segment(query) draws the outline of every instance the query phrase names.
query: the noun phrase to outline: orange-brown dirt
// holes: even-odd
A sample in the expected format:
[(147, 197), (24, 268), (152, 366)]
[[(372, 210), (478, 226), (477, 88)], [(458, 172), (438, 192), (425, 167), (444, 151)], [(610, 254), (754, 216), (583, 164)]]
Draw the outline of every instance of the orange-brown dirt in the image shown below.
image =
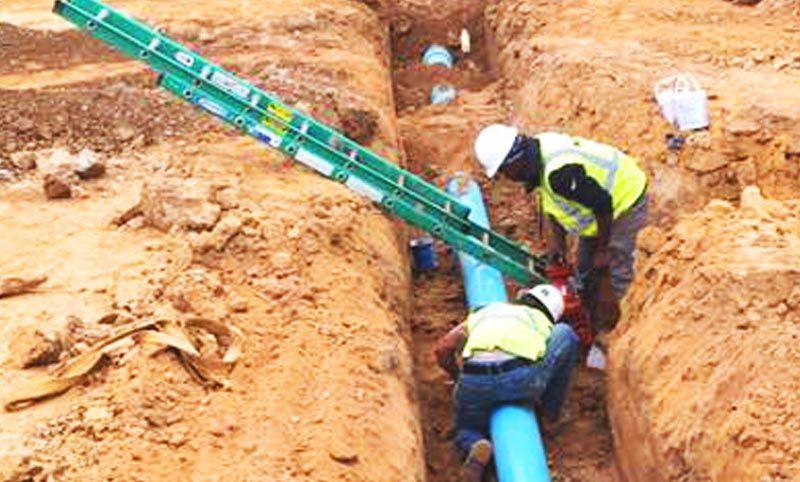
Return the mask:
[[(0, 414), (0, 481), (82, 480), (248, 480), (457, 481), (458, 460), (451, 447), (451, 388), (431, 357), (434, 340), (466, 316), (459, 272), (440, 245), (441, 270), (409, 281), (403, 229), (360, 198), (246, 139), (154, 88), (154, 74), (80, 34), (50, 12), (51, 0), (8, 1), (0, 5), (0, 287), (25, 293), (0, 296), (0, 398), (6, 398), (31, 377), (83, 352), (127, 320), (187, 320), (201, 315), (243, 330), (242, 356), (231, 370), (217, 370), (231, 386), (214, 390), (199, 385), (171, 351), (155, 351), (137, 337), (116, 348), (87, 381), (63, 395), (18, 412)], [(712, 196), (738, 203), (743, 185), (757, 184), (767, 197), (793, 198), (800, 181), (800, 27), (797, 1), (765, 0), (753, 7), (720, 0), (434, 1), (201, 0), (197, 1), (118, 0), (113, 2), (382, 154), (441, 185), (456, 171), (470, 172), (481, 181), (496, 230), (541, 248), (535, 201), (514, 184), (485, 182), (470, 152), (473, 137), (487, 122), (512, 121), (528, 130), (555, 129), (615, 143), (640, 158), (650, 175), (655, 229), (642, 239), (641, 270), (612, 348), (609, 416), (603, 373), (578, 368), (568, 404), (572, 419), (560, 435), (545, 439), (554, 481), (680, 480), (792, 480), (797, 425), (792, 373), (756, 369), (779, 357), (791, 359), (791, 314), (797, 207), (742, 195), (743, 209), (717, 202), (670, 233), (678, 215), (700, 209)], [(663, 136), (677, 132), (660, 117), (651, 93), (655, 81), (676, 71), (694, 72), (710, 95), (711, 129), (687, 134), (687, 145), (678, 153), (668, 153)], [(700, 294), (723, 299), (742, 287), (758, 287), (769, 301), (758, 320), (729, 321), (733, 314), (767, 302), (743, 295), (728, 310), (684, 311), (698, 292), (676, 276), (696, 266), (721, 284)], [(459, 56), (453, 70), (419, 65), (423, 48), (433, 42), (456, 48), (463, 27), (472, 32), (472, 53)], [(453, 104), (427, 107), (431, 85), (452, 82), (459, 92)], [(72, 170), (87, 156), (105, 163), (105, 177), (83, 181)], [(44, 180), (70, 191), (71, 199), (47, 202), (41, 189)], [(220, 339), (194, 333), (204, 353), (218, 351)], [(688, 224), (714, 239), (715, 255), (700, 252), (707, 238), (685, 231)], [(755, 336), (753, 359), (743, 356), (742, 330)], [(660, 315), (672, 311), (693, 321), (680, 326)], [(780, 290), (762, 289), (780, 275)], [(773, 260), (763, 268), (753, 251)]]
[[(668, 229), (681, 214), (701, 208), (712, 196), (737, 201), (743, 186), (755, 182), (770, 196), (784, 198), (796, 197), (800, 143), (800, 43), (797, 2), (765, 1), (753, 8), (712, 0), (675, 2), (537, 1), (489, 2), (479, 25), (469, 25), (470, 31), (480, 31), (491, 62), (456, 65), (456, 70), (478, 65), (489, 75), (489, 85), (462, 85), (457, 100), (450, 105), (421, 107), (409, 104), (399, 117), (401, 136), (411, 168), (442, 184), (458, 169), (482, 178), (471, 152), (472, 138), (482, 126), (495, 121), (513, 122), (530, 131), (553, 129), (613, 143), (639, 157), (651, 177), (652, 222)], [(624, 474), (618, 474), (604, 400), (606, 392), (601, 374), (579, 368), (570, 398), (574, 420), (558, 438), (546, 440), (555, 480), (618, 480), (637, 466), (658, 471), (672, 459), (650, 460), (627, 457), (627, 450), (641, 451), (640, 438), (648, 435), (649, 426), (629, 437), (618, 458)], [(666, 150), (665, 135), (679, 133), (661, 118), (651, 91), (657, 80), (678, 70), (697, 74), (710, 96), (711, 129), (686, 133), (687, 145), (675, 155)], [(441, 374), (418, 376), (429, 471), (432, 480), (457, 480), (451, 470), (454, 456), (446, 451), (450, 429), (450, 397)], [(464, 316), (462, 301), (445, 288), (459, 282), (457, 272), (418, 280), (414, 323), (417, 347), (431, 346), (435, 339)], [(495, 228), (503, 233), (541, 248), (535, 202), (518, 187), (502, 181), (491, 184), (482, 182)], [(461, 28), (463, 12), (440, 7), (450, 22), (428, 33), (433, 38)], [(653, 347), (639, 348), (630, 343), (626, 349), (645, 356)], [(679, 410), (659, 405), (665, 416), (676, 416)], [(400, 2), (413, 12), (424, 2)], [(432, 23), (433, 13), (412, 32)], [(629, 413), (622, 411), (613, 418), (625, 420)], [(649, 412), (634, 410), (646, 422)], [(443, 299), (433, 309), (428, 299)], [(736, 452), (726, 454), (727, 460), (736, 460)], [(716, 477), (711, 480), (752, 480)], [(429, 90), (415, 92), (420, 100)], [(709, 448), (708, 457), (721, 455)]]
[[(218, 373), (230, 383), (219, 390), (198, 385), (170, 351), (155, 351), (136, 339), (116, 348), (86, 382), (62, 395), (17, 412), (0, 412), (0, 481), (83, 480), (334, 480), (371, 481), (424, 480), (424, 470), (407, 324), (409, 281), (401, 230), (368, 202), (238, 135), (154, 88), (151, 75), (102, 50), (92, 39), (65, 32), (66, 22), (51, 22), (50, 1), (3, 2), (0, 18), (14, 23), (3, 28), (1, 65), (20, 60), (0, 76), (3, 104), (0, 145), (4, 176), (0, 189), (0, 278), (48, 278), (29, 292), (0, 299), (0, 399), (9, 400), (32, 376), (85, 351), (122, 322), (161, 319), (183, 321), (199, 316), (237, 327), (245, 334), (241, 356), (232, 369)], [(113, 2), (195, 45), (210, 56), (397, 160), (386, 34), (373, 13), (354, 2), (263, 1)], [(88, 155), (106, 164), (105, 177), (81, 181), (73, 172), (76, 162)], [(48, 173), (71, 187), (72, 199), (47, 201), (41, 183)], [(195, 342), (214, 351), (215, 339), (199, 335)], [(104, 66), (87, 75), (84, 62)]]
[[(798, 164), (789, 158), (800, 149), (800, 13), (797, 0), (764, 0), (752, 8), (718, 0), (642, 1), (613, 0), (557, 1), (501, 1), (487, 10), (487, 18), (496, 31), (501, 76), (507, 80), (514, 113), (512, 119), (528, 130), (554, 129), (609, 142), (635, 154), (649, 170), (653, 200), (652, 221), (673, 222), (677, 214), (698, 209), (713, 196), (735, 201), (744, 185), (757, 184), (768, 197), (793, 198), (800, 187)], [(664, 135), (677, 132), (661, 117), (652, 93), (657, 80), (676, 72), (694, 73), (709, 96), (710, 129), (686, 134), (686, 147), (675, 155), (668, 155)]]
[(740, 206), (714, 199), (705, 209), (682, 220), (667, 234), (654, 227), (642, 234), (639, 282), (627, 299), (624, 317), (612, 343), (610, 377), (611, 412), (617, 450), (629, 481), (721, 480), (776, 481), (800, 479), (800, 386), (798, 379), (800, 324), (800, 206), (794, 201), (765, 200), (756, 187), (745, 188)]
[[(429, 19), (408, 29), (424, 38), (441, 38), (445, 25), (467, 27), (482, 43), (474, 53), (476, 60), (470, 62), (472, 54), (466, 55), (455, 68), (455, 72), (479, 68), (490, 84), (459, 84), (458, 98), (453, 104), (429, 106), (408, 105), (400, 112), (399, 128), (410, 169), (443, 186), (457, 171), (467, 172), (481, 183), (495, 230), (541, 249), (535, 202), (532, 196), (525, 196), (518, 186), (502, 181), (492, 184), (486, 182), (472, 156), (472, 139), (485, 124), (506, 120), (512, 107), (507, 99), (506, 81), (493, 79), (496, 74), (491, 63), (479, 60), (494, 55), (492, 34), (484, 31), (484, 17), (471, 18), (462, 25), (462, 11), (455, 9), (448, 22), (439, 26)], [(434, 275), (415, 278), (412, 318), (417, 365), (417, 375), (429, 480), (440, 482), (455, 482), (459, 480), (457, 468), (459, 461), (452, 447), (453, 428), (451, 390), (444, 372), (437, 369), (432, 351), (436, 339), (467, 316), (463, 295), (460, 291), (461, 277), (457, 267), (453, 265), (450, 250), (444, 249), (438, 254), (444, 266)], [(569, 410), (573, 421), (562, 434), (545, 439), (553, 481), (618, 481), (611, 436), (604, 404), (604, 387), (602, 374), (581, 368), (577, 371)], [(397, 88), (408, 75), (408, 71), (396, 63), (395, 78)], [(414, 95), (427, 98), (430, 86), (423, 81)], [(424, 72), (437, 71), (439, 67), (428, 67)], [(508, 286), (512, 294), (515, 286)]]

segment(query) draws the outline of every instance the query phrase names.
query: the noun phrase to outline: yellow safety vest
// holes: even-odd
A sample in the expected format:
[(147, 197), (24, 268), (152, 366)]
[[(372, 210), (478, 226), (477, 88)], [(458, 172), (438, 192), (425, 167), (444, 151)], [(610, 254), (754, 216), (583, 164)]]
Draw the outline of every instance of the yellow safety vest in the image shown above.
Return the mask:
[(577, 137), (556, 133), (543, 133), (536, 136), (540, 143), (540, 149), (544, 167), (540, 189), (544, 212), (556, 219), (567, 232), (582, 236), (595, 236), (597, 232), (597, 224), (593, 212), (588, 208), (578, 203), (565, 199), (554, 192), (549, 182), (549, 174), (568, 164), (579, 164), (583, 166), (587, 174), (609, 193), (612, 201), (613, 219), (617, 218), (634, 204), (644, 191), (647, 184), (646, 174), (637, 164), (636, 160), (612, 146)]
[(526, 306), (507, 303), (492, 303), (469, 315), (466, 322), (468, 338), (461, 355), (466, 359), (470, 357), (476, 351), (483, 351), (502, 350), (510, 354), (533, 361), (537, 361), (543, 357), (546, 351), (546, 346), (553, 329), (553, 324), (545, 314), (538, 310)]

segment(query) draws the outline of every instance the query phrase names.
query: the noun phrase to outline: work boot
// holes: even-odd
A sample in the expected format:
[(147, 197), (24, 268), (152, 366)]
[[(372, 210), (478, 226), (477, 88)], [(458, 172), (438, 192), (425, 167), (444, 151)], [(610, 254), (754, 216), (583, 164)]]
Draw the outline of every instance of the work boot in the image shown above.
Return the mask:
[(486, 439), (480, 439), (472, 445), (463, 465), (462, 470), (462, 478), (463, 482), (481, 482), (485, 468), (491, 459), (492, 453), (492, 446), (490, 441)]

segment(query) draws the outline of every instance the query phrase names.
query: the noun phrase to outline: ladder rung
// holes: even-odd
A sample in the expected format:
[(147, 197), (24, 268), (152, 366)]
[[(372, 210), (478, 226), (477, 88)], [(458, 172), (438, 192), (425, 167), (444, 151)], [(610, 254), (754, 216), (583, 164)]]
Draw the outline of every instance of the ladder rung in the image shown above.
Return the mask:
[(417, 176), (400, 168), (315, 119), (286, 106), (276, 98), (207, 60), (155, 30), (96, 0), (55, 1), (54, 11), (76, 25), (129, 56), (143, 60), (160, 73), (159, 85), (270, 146), (278, 149), (330, 179), (340, 182), (413, 225), (432, 233), (460, 250), (485, 261), (520, 282), (541, 280), (539, 261), (520, 245), (468, 220), (469, 208), (447, 193)]

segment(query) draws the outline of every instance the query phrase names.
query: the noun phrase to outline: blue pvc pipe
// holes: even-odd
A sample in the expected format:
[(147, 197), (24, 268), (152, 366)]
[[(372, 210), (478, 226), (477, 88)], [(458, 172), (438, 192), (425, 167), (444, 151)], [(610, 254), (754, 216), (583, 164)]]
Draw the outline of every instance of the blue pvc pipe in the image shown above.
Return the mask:
[[(490, 421), (490, 431), (494, 449), (495, 462), (499, 482), (550, 482), (546, 456), (539, 429), (532, 409), (513, 405), (506, 405), (493, 410)], [(498, 270), (487, 265), (468, 255), (458, 252), (461, 265), (468, 308), (473, 311), (491, 302), (507, 302), (508, 298), (502, 276)], [(485, 228), (490, 227), (486, 208), (479, 187), (476, 182), (460, 173), (448, 182), (447, 191), (470, 208), (469, 219)]]
[(532, 409), (513, 405), (505, 405), (494, 410), (491, 416), (490, 424), (491, 436), (495, 453), (495, 463), (499, 482), (551, 482), (548, 470), (547, 460), (536, 419)]
[[(504, 302), (509, 301), (502, 275), (500, 271), (467, 254), (459, 252), (458, 257), (461, 265), (468, 308), (473, 311), (493, 302)], [(447, 183), (447, 191), (453, 195), (470, 208), (469, 219), (482, 227), (489, 228), (488, 215), (478, 183), (462, 174), (458, 174)]]
[(452, 68), (454, 61), (453, 55), (451, 53), (445, 46), (434, 44), (426, 48), (423, 54), (422, 61), (424, 65), (439, 65), (448, 68)]

